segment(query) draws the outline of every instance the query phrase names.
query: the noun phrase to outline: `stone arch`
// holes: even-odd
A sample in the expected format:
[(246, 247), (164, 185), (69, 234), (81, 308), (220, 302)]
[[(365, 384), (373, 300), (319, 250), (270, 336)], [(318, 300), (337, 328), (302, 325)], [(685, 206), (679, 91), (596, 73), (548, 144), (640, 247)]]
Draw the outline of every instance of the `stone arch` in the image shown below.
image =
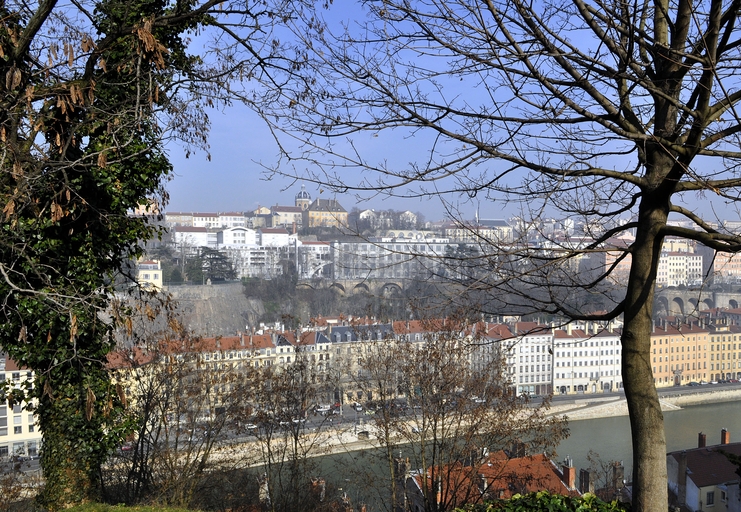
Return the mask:
[(698, 311), (699, 309), (699, 302), (697, 298), (691, 297), (693, 298), (688, 299), (689, 304), (691, 305), (691, 309), (694, 311)]
[(663, 311), (664, 316), (669, 314), (669, 305), (667, 297), (663, 295), (659, 295), (656, 299), (658, 312), (660, 315)]
[(354, 286), (352, 290), (353, 295), (354, 294), (359, 294), (363, 293), (367, 294), (371, 293), (368, 284), (365, 282), (361, 282)]
[(709, 309), (713, 309), (715, 306), (713, 299), (709, 297), (707, 297), (702, 301), (702, 305), (705, 306), (701, 309), (705, 310)]
[(382, 296), (387, 297), (402, 297), (402, 288), (398, 284), (394, 283), (387, 283), (382, 286), (381, 292)]
[(334, 291), (342, 295), (345, 295), (346, 291), (343, 285), (335, 282), (336, 283), (332, 283), (329, 288)]
[(737, 309), (739, 306), (739, 304), (737, 300), (733, 299), (729, 299), (729, 308), (733, 309)]
[(675, 314), (685, 315), (685, 303), (682, 298), (677, 296), (673, 298), (670, 304), (671, 309), (668, 313), (677, 315)]

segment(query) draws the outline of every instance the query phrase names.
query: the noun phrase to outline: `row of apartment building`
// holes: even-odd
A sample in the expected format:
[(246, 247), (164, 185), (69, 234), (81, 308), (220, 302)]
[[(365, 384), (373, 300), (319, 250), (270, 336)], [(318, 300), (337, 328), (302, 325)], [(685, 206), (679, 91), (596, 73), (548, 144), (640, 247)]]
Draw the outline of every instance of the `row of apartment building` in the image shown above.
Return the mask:
[[(466, 328), (451, 347), (455, 350), (465, 350), (470, 370), (480, 372), (491, 371), (491, 365), (503, 361), (505, 365), (503, 372), (509, 385), (519, 394), (572, 394), (619, 391), (623, 385), (621, 366), (622, 350), (619, 328), (592, 323), (559, 328), (527, 322), (495, 323), (482, 322)], [(363, 356), (378, 350), (391, 341), (408, 343), (409, 350), (430, 340), (435, 333), (429, 322), (403, 321), (390, 324), (367, 324), (329, 323), (301, 332), (275, 332), (202, 339), (197, 348), (183, 349), (195, 353), (200, 361), (216, 370), (227, 368), (280, 366), (289, 364), (304, 357), (321, 379), (335, 382), (334, 400), (353, 401), (369, 400), (374, 398), (353, 387), (353, 383), (363, 372), (362, 364)], [(651, 336), (651, 355), (655, 386), (659, 388), (704, 381), (741, 378), (741, 328), (721, 317), (689, 322), (657, 322)]]
[[(621, 366), (622, 350), (619, 327), (593, 323), (560, 328), (528, 322), (480, 323), (463, 327), (451, 344), (451, 350), (465, 350), (470, 371), (491, 373), (493, 364), (505, 363), (500, 373), (517, 394), (584, 394), (618, 391), (623, 385)], [(444, 322), (402, 321), (385, 324), (321, 318), (313, 326), (302, 331), (277, 331), (202, 339), (191, 345), (171, 345), (175, 352), (196, 357), (201, 368), (215, 371), (290, 365), (300, 357), (309, 364), (320, 382), (327, 382), (327, 399), (351, 402), (373, 400), (373, 395), (357, 386), (358, 377), (363, 375), (363, 356), (382, 349), (392, 341), (414, 350), (435, 337), (441, 328), (450, 329)], [(657, 388), (722, 379), (741, 379), (741, 327), (727, 319), (741, 315), (741, 311), (714, 311), (713, 316), (691, 322), (673, 321), (656, 321), (650, 340), (654, 381)], [(33, 413), (27, 412), (20, 405), (0, 404), (0, 460), (11, 455), (36, 456), (42, 441)], [(6, 380), (19, 384), (33, 378), (31, 372), (20, 368), (9, 358), (0, 355), (0, 368)], [(122, 353), (110, 355), (112, 368), (126, 368), (130, 360)]]

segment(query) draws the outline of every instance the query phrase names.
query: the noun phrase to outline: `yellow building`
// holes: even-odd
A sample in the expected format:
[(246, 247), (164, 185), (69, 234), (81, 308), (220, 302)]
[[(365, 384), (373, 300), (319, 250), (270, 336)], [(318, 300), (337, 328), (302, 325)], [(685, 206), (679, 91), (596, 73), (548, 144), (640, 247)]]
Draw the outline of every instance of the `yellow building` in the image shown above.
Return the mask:
[(308, 227), (339, 227), (348, 225), (348, 213), (340, 204), (337, 200), (331, 199), (316, 199), (303, 213), (303, 226)]
[(708, 358), (710, 335), (709, 330), (697, 322), (687, 323), (662, 321), (659, 325), (655, 325), (651, 337), (651, 359), (655, 386), (659, 388), (686, 384), (693, 381), (697, 382), (708, 379), (710, 374), (709, 358)]
[(713, 324), (710, 334), (709, 361), (709, 380), (738, 379), (741, 374), (741, 327), (734, 325), (729, 325), (726, 321), (722, 324)]

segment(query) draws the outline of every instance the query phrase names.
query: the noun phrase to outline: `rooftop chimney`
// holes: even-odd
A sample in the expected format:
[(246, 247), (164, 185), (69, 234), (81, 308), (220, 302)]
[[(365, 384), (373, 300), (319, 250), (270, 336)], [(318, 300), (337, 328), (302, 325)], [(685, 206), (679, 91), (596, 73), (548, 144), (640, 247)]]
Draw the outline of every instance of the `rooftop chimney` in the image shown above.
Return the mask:
[(730, 434), (728, 430), (724, 428), (724, 429), (721, 430), (721, 437), (720, 444), (722, 445), (729, 444), (730, 442)]
[(594, 484), (591, 473), (585, 469), (580, 469), (579, 486), (579, 492), (583, 494), (588, 493), (594, 493)]
[(573, 466), (573, 462), (571, 458), (567, 457), (564, 462), (562, 469), (562, 480), (569, 490), (575, 489), (576, 475), (576, 470)]
[(706, 436), (704, 433), (700, 432), (698, 435), (698, 448), (702, 448), (706, 447)]

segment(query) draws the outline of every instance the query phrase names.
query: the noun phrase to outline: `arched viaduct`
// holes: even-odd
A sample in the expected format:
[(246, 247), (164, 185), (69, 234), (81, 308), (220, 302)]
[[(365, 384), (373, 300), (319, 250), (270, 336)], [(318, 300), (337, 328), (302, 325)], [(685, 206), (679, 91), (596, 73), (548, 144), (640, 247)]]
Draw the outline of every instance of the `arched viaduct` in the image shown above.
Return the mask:
[(343, 295), (368, 294), (377, 296), (392, 297), (398, 297), (403, 295), (403, 291), (415, 281), (408, 279), (383, 279), (379, 280), (369, 279), (357, 279), (335, 280), (321, 279), (323, 280), (299, 280), (296, 286), (304, 288), (329, 288)]
[(741, 290), (731, 291), (714, 291), (703, 289), (688, 289), (669, 288), (657, 290), (655, 301), (655, 310), (658, 315), (676, 315), (691, 316), (697, 312), (715, 308), (724, 308), (737, 309), (741, 303)]

